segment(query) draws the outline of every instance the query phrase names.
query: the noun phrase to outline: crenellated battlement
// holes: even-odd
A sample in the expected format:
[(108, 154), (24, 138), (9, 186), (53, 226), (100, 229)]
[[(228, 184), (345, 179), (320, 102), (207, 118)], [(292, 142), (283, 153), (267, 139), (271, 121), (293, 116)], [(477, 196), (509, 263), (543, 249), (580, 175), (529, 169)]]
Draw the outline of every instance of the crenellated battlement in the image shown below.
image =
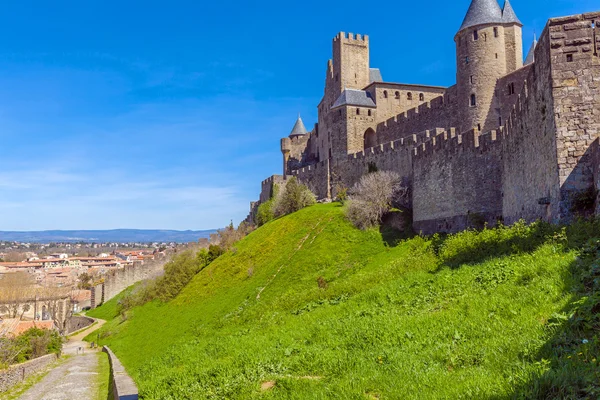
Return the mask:
[[(318, 123), (310, 134), (285, 138), (281, 142), (284, 160), (284, 174), (294, 176), (307, 185), (320, 198), (333, 198), (338, 190), (352, 187), (366, 174), (376, 171), (392, 171), (400, 175), (403, 183), (411, 193), (408, 208), (412, 209), (414, 230), (426, 233), (455, 231), (474, 226), (474, 221), (492, 225), (501, 219), (508, 224), (520, 219), (556, 222), (566, 221), (573, 216), (572, 197), (592, 188), (598, 189), (599, 176), (597, 140), (600, 135), (600, 12), (550, 19), (523, 67), (521, 29), (516, 24), (502, 24), (498, 27), (486, 26), (478, 30), (479, 41), (471, 29), (462, 29), (456, 37), (457, 85), (446, 88), (385, 82), (380, 71), (370, 64), (368, 35), (340, 32), (333, 40), (333, 57), (327, 64), (325, 94), (318, 107)], [(354, 101), (352, 108), (330, 111), (339, 98)], [(263, 182), (262, 199), (279, 179), (286, 180), (282, 176), (270, 178)], [(366, 93), (373, 103), (359, 100), (359, 91)]]
[(334, 41), (334, 42), (338, 42), (340, 41), (344, 43), (354, 43), (363, 45), (367, 44), (368, 45), (369, 40), (369, 36), (367, 35), (356, 34), (350, 33), (340, 32), (335, 36)]
[(445, 153), (450, 156), (466, 151), (478, 151), (482, 153), (495, 149), (502, 139), (502, 127), (499, 131), (493, 130), (483, 134), (479, 133), (475, 128), (461, 134), (457, 134), (455, 128), (439, 133), (431, 138), (431, 140), (424, 142), (416, 146), (413, 151), (413, 157), (418, 158), (425, 158), (437, 153)]

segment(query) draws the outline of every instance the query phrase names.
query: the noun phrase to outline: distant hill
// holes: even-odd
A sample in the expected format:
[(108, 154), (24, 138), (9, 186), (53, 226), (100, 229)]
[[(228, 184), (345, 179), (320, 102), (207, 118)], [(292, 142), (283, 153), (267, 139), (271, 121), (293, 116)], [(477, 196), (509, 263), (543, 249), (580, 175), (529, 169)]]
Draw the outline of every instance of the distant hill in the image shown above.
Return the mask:
[(201, 238), (208, 238), (215, 230), (192, 231), (158, 230), (117, 229), (115, 230), (60, 230), (23, 232), (19, 231), (0, 231), (0, 241), (12, 241), (42, 243), (55, 242), (117, 242), (121, 243), (125, 242), (129, 243), (134, 242), (170, 242), (185, 243), (195, 241)]

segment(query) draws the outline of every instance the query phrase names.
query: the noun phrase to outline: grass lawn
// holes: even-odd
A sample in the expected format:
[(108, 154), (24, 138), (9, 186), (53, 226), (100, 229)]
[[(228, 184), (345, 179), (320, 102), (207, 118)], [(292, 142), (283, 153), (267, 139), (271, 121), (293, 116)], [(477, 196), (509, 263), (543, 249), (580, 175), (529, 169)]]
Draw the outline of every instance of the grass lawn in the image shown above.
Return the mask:
[(109, 397), (109, 390), (111, 378), (110, 373), (110, 368), (109, 359), (107, 354), (103, 352), (99, 352), (97, 353), (99, 361), (98, 364), (99, 366), (98, 370), (98, 374), (96, 378), (96, 391), (94, 399), (97, 400), (103, 400), (112, 399), (112, 397)]
[(416, 399), (597, 398), (600, 394), (599, 342), (600, 267), (596, 266), (600, 243), (588, 239), (600, 236), (598, 224), (581, 224), (563, 230), (538, 224), (431, 238), (415, 237), (389, 247), (378, 230), (358, 231), (345, 220), (338, 204), (314, 206), (269, 223), (251, 234), (233, 249), (200, 272), (174, 301), (164, 304), (156, 301), (134, 309), (124, 319), (116, 312), (118, 298), (87, 314), (108, 320), (99, 335), (101, 344), (109, 344), (139, 386), (142, 399)]

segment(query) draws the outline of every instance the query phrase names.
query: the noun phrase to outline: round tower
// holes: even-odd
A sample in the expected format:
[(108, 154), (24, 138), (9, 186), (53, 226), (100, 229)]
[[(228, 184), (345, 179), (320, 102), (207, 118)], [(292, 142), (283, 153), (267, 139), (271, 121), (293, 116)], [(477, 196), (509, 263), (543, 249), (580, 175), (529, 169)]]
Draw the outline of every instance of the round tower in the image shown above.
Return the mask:
[(506, 17), (497, 0), (472, 0), (465, 18), (455, 38), (457, 58), (457, 82), (458, 108), (460, 119), (459, 130), (463, 132), (473, 128), (483, 132), (499, 128), (499, 112), (495, 104), (495, 96), (496, 82), (500, 78), (522, 66), (522, 49), (518, 52), (514, 50), (518, 46), (522, 47), (522, 43), (517, 43), (516, 26), (520, 30), (520, 24), (508, 0), (505, 5)]

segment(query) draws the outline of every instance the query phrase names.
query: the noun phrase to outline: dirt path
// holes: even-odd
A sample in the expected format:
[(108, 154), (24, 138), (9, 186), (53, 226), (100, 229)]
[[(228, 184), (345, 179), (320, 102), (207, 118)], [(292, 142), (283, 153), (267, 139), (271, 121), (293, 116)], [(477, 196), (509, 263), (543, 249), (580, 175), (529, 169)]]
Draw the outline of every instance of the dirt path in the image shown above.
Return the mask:
[(99, 320), (96, 324), (70, 338), (63, 348), (63, 356), (69, 357), (53, 369), (39, 382), (21, 396), (19, 400), (79, 400), (91, 398), (96, 388), (99, 364), (97, 350), (89, 349), (89, 344), (82, 341), (84, 337), (100, 328), (106, 321)]

